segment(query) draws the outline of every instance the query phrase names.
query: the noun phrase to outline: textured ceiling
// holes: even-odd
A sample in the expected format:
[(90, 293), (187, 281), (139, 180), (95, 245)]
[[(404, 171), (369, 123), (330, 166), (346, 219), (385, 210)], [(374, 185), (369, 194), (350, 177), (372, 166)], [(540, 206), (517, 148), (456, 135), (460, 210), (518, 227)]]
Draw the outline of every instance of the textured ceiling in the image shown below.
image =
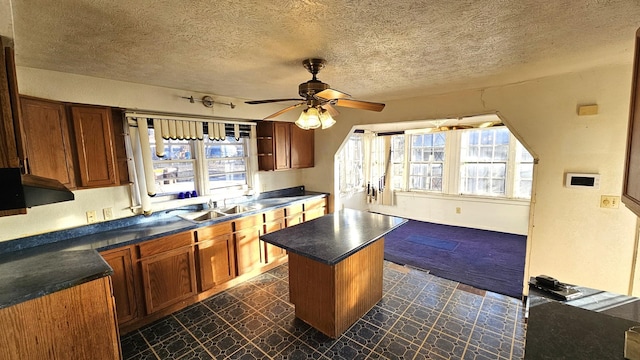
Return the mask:
[(631, 63), (634, 33), (640, 22), (640, 2), (636, 0), (501, 0), (434, 1), (382, 0), (359, 1), (297, 0), (258, 1), (252, 0), (12, 0), (17, 65), (248, 99), (297, 97), (297, 85), (311, 78), (300, 62), (309, 57), (325, 57), (327, 64), (318, 77), (333, 88), (349, 93), (356, 99), (379, 101), (509, 83), (611, 63)]

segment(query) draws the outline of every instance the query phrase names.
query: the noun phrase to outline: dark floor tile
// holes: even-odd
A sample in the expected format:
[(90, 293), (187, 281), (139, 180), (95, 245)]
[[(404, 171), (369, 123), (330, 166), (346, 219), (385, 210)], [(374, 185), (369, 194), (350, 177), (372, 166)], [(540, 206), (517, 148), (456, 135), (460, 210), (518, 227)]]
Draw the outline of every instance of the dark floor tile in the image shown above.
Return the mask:
[(203, 345), (215, 359), (222, 359), (228, 357), (247, 344), (247, 340), (239, 333), (234, 329), (230, 328), (223, 331), (211, 340), (207, 341)]
[(350, 359), (359, 360), (364, 360), (371, 352), (371, 350), (366, 348), (352, 340), (346, 337), (341, 337), (323, 354), (327, 357), (333, 360), (352, 360)]
[(509, 334), (509, 336), (493, 332), (484, 328), (476, 326), (473, 331), (469, 341), (469, 345), (477, 346), (479, 348), (506, 358), (510, 358), (511, 354), (513, 340)]
[(480, 297), (484, 297), (487, 291), (486, 290), (478, 289), (469, 285), (464, 284), (460, 283), (456, 288), (458, 290), (465, 291), (465, 292), (480, 296)]
[(275, 326), (274, 322), (258, 312), (254, 312), (233, 324), (233, 327), (245, 337), (250, 340), (252, 340), (258, 336), (259, 334), (272, 327)]
[(271, 275), (280, 279), (284, 279), (284, 280), (288, 279), (288, 273), (289, 269), (287, 264), (276, 267), (268, 272)]
[(222, 292), (206, 299), (202, 303), (215, 312), (219, 311), (229, 306), (238, 302), (238, 299), (226, 292)]
[(420, 346), (430, 331), (433, 325), (432, 323), (417, 322), (409, 319), (405, 317), (400, 317), (390, 330), (389, 333), (396, 335), (419, 346)]
[(442, 309), (439, 310), (432, 308), (413, 303), (406, 309), (402, 316), (414, 321), (428, 325), (433, 325), (441, 314), (440, 312)]
[(515, 323), (515, 319), (501, 316), (485, 312), (486, 311), (480, 311), (477, 318), (476, 325), (491, 331), (504, 334), (511, 336), (514, 334)]
[(514, 341), (512, 349), (512, 354), (511, 358), (514, 359), (523, 359), (524, 357), (524, 353), (525, 343), (520, 341)]
[(473, 327), (473, 322), (467, 322), (454, 317), (442, 315), (438, 319), (436, 323), (433, 327), (433, 329), (447, 335), (461, 340), (466, 343), (471, 335)]
[(272, 326), (251, 340), (252, 343), (269, 356), (273, 357), (282, 350), (298, 339), (295, 336), (278, 326)]
[(125, 359), (136, 360), (158, 360), (158, 358), (153, 352), (150, 348), (149, 349), (135, 355), (129, 358), (125, 358)]
[(242, 301), (251, 306), (258, 311), (275, 300), (279, 298), (267, 292), (262, 290), (258, 290), (242, 298)]
[(366, 347), (370, 349), (374, 349), (387, 332), (387, 331), (380, 328), (365, 321), (359, 320), (348, 329), (343, 335)]
[(194, 337), (185, 330), (185, 331), (180, 332), (173, 336), (154, 345), (153, 344), (153, 349), (160, 359), (178, 359), (184, 355), (195, 350), (197, 348), (201, 345), (196, 341)]
[(338, 341), (329, 337), (314, 328), (310, 328), (310, 329), (299, 337), (299, 340), (311, 348), (314, 349), (320, 353), (324, 353)]
[(414, 300), (413, 303), (440, 311), (442, 311), (448, 302), (452, 292), (444, 292), (446, 293), (438, 292), (433, 293), (426, 290), (420, 293)]
[(152, 347), (159, 342), (167, 339), (175, 335), (184, 330), (183, 326), (171, 315), (170, 315), (140, 329), (140, 332)]
[[(473, 345), (469, 345), (466, 350), (462, 359), (465, 360), (501, 360), (512, 359), (507, 357), (503, 357), (485, 350)], [(513, 359), (521, 359), (515, 357)]]
[(423, 284), (412, 284), (404, 282), (398, 282), (395, 287), (394, 287), (388, 291), (388, 294), (391, 295), (402, 298), (408, 301), (412, 301), (418, 294), (420, 294), (425, 285)]
[(229, 294), (241, 300), (242, 300), (246, 297), (252, 294), (256, 291), (260, 289), (254, 285), (246, 282), (240, 284), (233, 287), (226, 291)]
[(200, 346), (201, 347), (198, 347), (192, 351), (182, 356), (179, 360), (214, 360), (214, 358), (208, 353), (204, 347)]
[(398, 336), (391, 334), (387, 334), (381, 341), (374, 350), (374, 352), (382, 356), (382, 358), (393, 359), (413, 359), (420, 347)]
[(288, 283), (284, 281), (280, 280), (275, 282), (274, 282), (263, 288), (263, 290), (271, 294), (280, 298), (287, 296), (288, 296), (289, 292), (289, 290)]
[(188, 327), (193, 324), (195, 324), (204, 320), (213, 315), (213, 312), (207, 307), (203, 303), (199, 302), (188, 307), (175, 313), (174, 314), (175, 318), (186, 327)]
[(411, 303), (403, 298), (398, 297), (391, 295), (385, 295), (376, 305), (383, 309), (396, 313), (401, 314), (406, 310)]
[(223, 309), (214, 312), (219, 316), (224, 319), (232, 325), (253, 313), (257, 312), (255, 309), (244, 302), (239, 301)]
[(265, 306), (260, 309), (260, 312), (272, 320), (275, 321), (279, 320), (294, 314), (294, 308), (291, 304), (284, 301), (280, 299), (276, 299), (276, 300), (269, 303)]
[(300, 340), (296, 340), (284, 349), (274, 358), (286, 360), (319, 359), (330, 359), (325, 357), (319, 352), (315, 350), (304, 342)]
[(231, 359), (246, 360), (269, 359), (269, 356), (262, 351), (257, 347), (251, 343), (248, 343), (241, 348), (230, 356)]
[(311, 326), (299, 319), (295, 317), (293, 312), (281, 318), (274, 319), (274, 323), (287, 331), (297, 337), (302, 335), (311, 329)]
[(518, 316), (517, 313), (521, 308), (517, 302), (507, 302), (493, 298), (486, 298), (481, 307), (481, 311), (489, 313), (493, 315), (514, 319)]
[(212, 314), (206, 318), (202, 321), (188, 326), (187, 330), (193, 334), (200, 342), (204, 343), (211, 340), (216, 337), (231, 326), (220, 317), (214, 314)]
[(376, 305), (360, 319), (375, 325), (385, 330), (389, 330), (397, 320), (400, 316), (400, 315), (384, 309)]
[(261, 289), (280, 280), (280, 278), (268, 272), (267, 272), (250, 279), (245, 283), (249, 284), (254, 285)]
[(124, 360), (130, 359), (142, 352), (151, 349), (147, 343), (144, 339), (142, 335), (136, 330), (126, 335), (121, 338), (121, 342), (122, 356)]
[[(464, 290), (459, 289), (464, 284), (460, 284), (453, 293), (451, 297), (450, 296), (450, 301), (463, 304), (463, 305), (473, 307), (479, 309), (484, 301), (484, 295), (482, 295)], [(484, 294), (487, 291), (482, 290), (480, 291)]]
[(466, 340), (449, 336), (434, 329), (425, 340), (423, 347), (423, 354), (425, 350), (429, 354), (435, 354), (443, 358), (450, 359), (460, 359), (463, 357), (467, 344)]

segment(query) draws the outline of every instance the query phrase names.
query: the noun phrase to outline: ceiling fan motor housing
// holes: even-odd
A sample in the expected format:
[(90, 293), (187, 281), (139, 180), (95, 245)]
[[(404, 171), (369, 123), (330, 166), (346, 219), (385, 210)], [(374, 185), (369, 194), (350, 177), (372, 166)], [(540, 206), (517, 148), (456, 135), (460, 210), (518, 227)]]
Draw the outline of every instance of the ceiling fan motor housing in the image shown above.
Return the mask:
[(329, 88), (329, 85), (318, 80), (310, 80), (306, 82), (299, 85), (299, 95), (307, 100), (314, 95), (324, 90)]

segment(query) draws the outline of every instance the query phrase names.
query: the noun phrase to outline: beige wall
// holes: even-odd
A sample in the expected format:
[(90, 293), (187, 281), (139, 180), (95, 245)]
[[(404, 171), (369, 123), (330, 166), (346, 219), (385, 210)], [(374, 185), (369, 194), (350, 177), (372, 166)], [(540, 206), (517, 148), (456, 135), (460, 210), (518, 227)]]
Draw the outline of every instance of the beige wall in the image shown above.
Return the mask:
[[(344, 109), (335, 127), (316, 133), (316, 136), (316, 168), (305, 170), (303, 179), (306, 187), (333, 193), (333, 156), (353, 125), (481, 114), (496, 111), (504, 118), (511, 130), (539, 160), (536, 170), (536, 185), (528, 241), (529, 248), (525, 276), (543, 274), (552, 275), (564, 281), (627, 294), (631, 282), (636, 217), (622, 205), (619, 209), (603, 209), (599, 207), (600, 195), (619, 195), (621, 191), (628, 111), (631, 70), (630, 64), (601, 68), (494, 88), (389, 102), (381, 114)], [(562, 185), (565, 172), (594, 172), (602, 175), (600, 190), (567, 188)], [(598, 103), (600, 115), (578, 118), (576, 111), (578, 104)]]

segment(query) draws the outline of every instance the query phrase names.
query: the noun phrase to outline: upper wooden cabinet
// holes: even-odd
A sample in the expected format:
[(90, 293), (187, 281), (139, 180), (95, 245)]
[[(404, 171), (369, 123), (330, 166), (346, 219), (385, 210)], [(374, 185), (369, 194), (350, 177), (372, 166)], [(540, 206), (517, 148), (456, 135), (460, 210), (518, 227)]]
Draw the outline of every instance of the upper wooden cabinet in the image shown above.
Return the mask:
[(41, 99), (21, 97), (22, 118), (27, 156), (29, 160), (27, 172), (33, 175), (56, 179), (69, 188), (75, 188), (74, 159), (70, 139), (69, 125), (64, 104)]
[(115, 148), (113, 138), (111, 114), (111, 108), (86, 106), (71, 106), (71, 110), (79, 165), (79, 174), (80, 182), (83, 187), (91, 187), (115, 185), (119, 183), (119, 179)]
[(2, 42), (2, 51), (0, 51), (0, 167), (23, 168), (26, 158), (26, 154), (24, 148), (22, 130), (17, 82), (14, 59), (13, 49), (9, 47), (5, 47)]
[(622, 196), (622, 200), (625, 205), (638, 216), (640, 216), (640, 29), (636, 32), (635, 53), (633, 71), (628, 130), (627, 146), (624, 179)]
[(285, 122), (263, 121), (257, 124), (258, 160), (259, 170), (281, 170), (314, 167), (314, 130), (304, 130), (297, 127), (294, 123)]

